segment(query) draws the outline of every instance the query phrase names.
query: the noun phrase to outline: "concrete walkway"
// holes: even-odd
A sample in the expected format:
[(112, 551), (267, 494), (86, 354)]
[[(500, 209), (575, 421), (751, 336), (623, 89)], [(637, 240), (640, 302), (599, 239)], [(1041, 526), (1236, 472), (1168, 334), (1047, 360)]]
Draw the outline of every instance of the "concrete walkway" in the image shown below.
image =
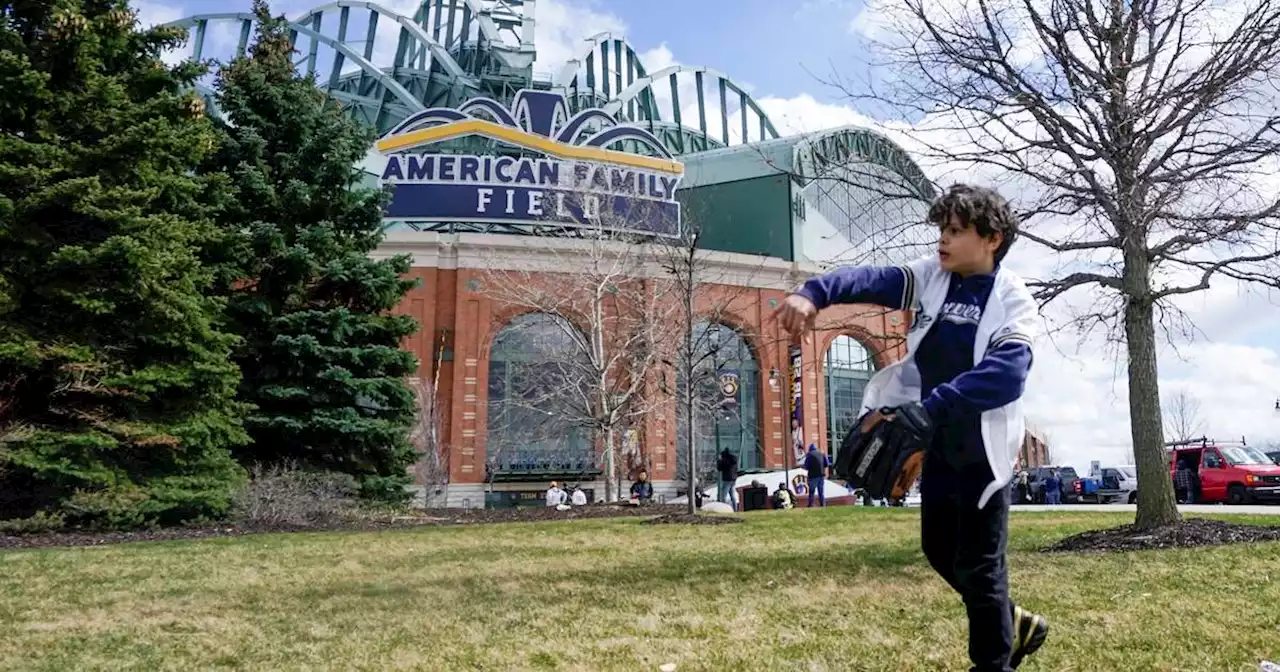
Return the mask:
[[(1066, 513), (1087, 511), (1094, 512), (1136, 512), (1136, 505), (1128, 504), (1065, 504), (1061, 505), (1015, 505), (1011, 507), (1011, 511), (1041, 512), (1054, 511)], [(1184, 513), (1206, 513), (1260, 515), (1280, 515), (1280, 505), (1245, 505), (1235, 506), (1208, 504), (1199, 505), (1179, 505), (1178, 510)]]

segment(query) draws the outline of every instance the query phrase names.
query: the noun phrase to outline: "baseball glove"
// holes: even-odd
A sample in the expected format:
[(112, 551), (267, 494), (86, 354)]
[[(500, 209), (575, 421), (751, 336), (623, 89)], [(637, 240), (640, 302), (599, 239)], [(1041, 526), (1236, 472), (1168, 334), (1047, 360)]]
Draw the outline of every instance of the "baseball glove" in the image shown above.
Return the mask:
[(928, 415), (919, 403), (879, 409), (880, 414), (890, 417), (864, 432), (862, 428), (873, 412), (863, 415), (844, 437), (833, 469), (835, 478), (842, 480), (852, 489), (863, 489), (874, 499), (898, 499), (904, 496), (919, 476), (923, 465), (924, 451), (928, 444), (932, 430)]

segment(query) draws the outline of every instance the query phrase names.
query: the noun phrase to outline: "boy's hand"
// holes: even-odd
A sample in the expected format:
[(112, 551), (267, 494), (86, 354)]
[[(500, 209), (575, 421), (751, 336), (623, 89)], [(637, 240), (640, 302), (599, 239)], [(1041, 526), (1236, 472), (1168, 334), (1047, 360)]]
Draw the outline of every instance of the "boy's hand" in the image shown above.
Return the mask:
[(818, 312), (817, 308), (809, 299), (797, 294), (790, 294), (775, 312), (775, 317), (782, 322), (782, 326), (793, 336), (799, 336), (803, 331), (813, 329), (816, 316)]
[(863, 421), (860, 431), (865, 434), (871, 431), (882, 422), (892, 419), (892, 414), (884, 414), (877, 410), (868, 415)]

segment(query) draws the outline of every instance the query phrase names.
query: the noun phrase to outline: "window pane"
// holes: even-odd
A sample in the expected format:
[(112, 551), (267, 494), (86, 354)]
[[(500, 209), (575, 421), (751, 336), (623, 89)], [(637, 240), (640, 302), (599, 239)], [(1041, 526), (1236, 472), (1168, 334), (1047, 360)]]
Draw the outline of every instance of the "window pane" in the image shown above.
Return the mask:
[[(759, 427), (759, 366), (744, 338), (732, 327), (700, 321), (694, 328), (694, 338), (698, 348), (694, 358), (697, 369), (694, 411), (695, 469), (701, 483), (714, 482), (716, 456), (726, 448), (738, 456), (740, 469), (753, 469), (761, 466)], [(688, 466), (687, 443), (690, 430), (682, 412), (677, 407), (677, 466), (681, 478), (685, 477)], [(736, 391), (728, 395), (720, 383), (726, 378), (736, 383)], [(677, 373), (678, 390), (685, 386), (683, 373)]]
[(874, 364), (870, 351), (854, 338), (847, 335), (840, 335), (833, 340), (826, 353), (825, 362), (828, 444), (830, 453), (834, 456), (848, 429), (852, 427), (860, 413), (864, 389), (874, 372)]
[(486, 455), (488, 470), (499, 473), (542, 471), (579, 472), (595, 469), (590, 431), (575, 424), (574, 419), (581, 415), (572, 404), (575, 398), (574, 381), (584, 380), (575, 369), (587, 365), (586, 358), (575, 358), (572, 353), (577, 352), (576, 332), (550, 315), (534, 313), (521, 316), (513, 320), (496, 335), (491, 347), (488, 388)]

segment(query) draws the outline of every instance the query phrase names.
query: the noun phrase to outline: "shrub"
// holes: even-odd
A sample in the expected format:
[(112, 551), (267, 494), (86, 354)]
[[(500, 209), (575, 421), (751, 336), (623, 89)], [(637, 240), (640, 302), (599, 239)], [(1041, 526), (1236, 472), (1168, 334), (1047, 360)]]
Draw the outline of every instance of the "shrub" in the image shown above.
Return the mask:
[(64, 508), (69, 518), (92, 529), (122, 530), (139, 528), (156, 522), (149, 514), (152, 507), (149, 495), (140, 489), (131, 487), (123, 487), (91, 491), (77, 491), (66, 501)]
[(234, 496), (232, 506), (234, 519), (241, 523), (253, 527), (324, 527), (352, 519), (358, 514), (356, 496), (360, 486), (350, 474), (299, 469), (294, 462), (271, 466), (256, 465), (251, 469), (249, 482)]
[(32, 516), (27, 518), (0, 521), (0, 535), (11, 535), (34, 534), (60, 531), (66, 524), (65, 516), (60, 513), (50, 513), (46, 511), (39, 511)]

